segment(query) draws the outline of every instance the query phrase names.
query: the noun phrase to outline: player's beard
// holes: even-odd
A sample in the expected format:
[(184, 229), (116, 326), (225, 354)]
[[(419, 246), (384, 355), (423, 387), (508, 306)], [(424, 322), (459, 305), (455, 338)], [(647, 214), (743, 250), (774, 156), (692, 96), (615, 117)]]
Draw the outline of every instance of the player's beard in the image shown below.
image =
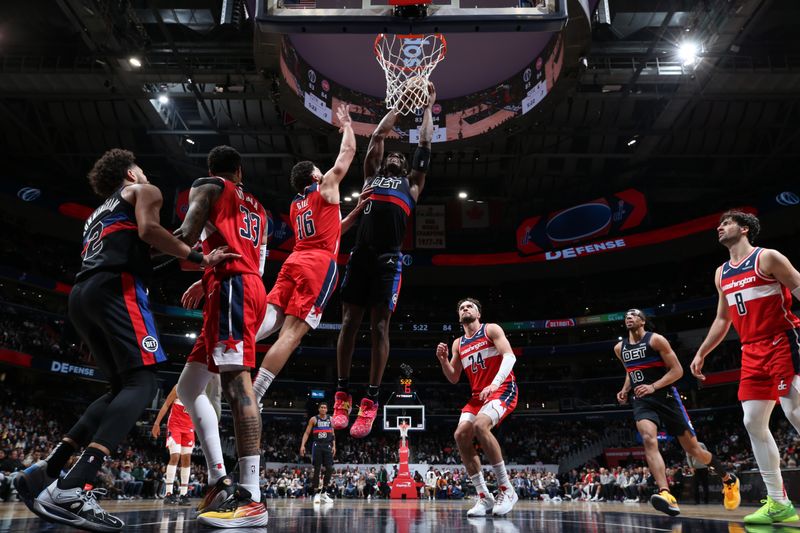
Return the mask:
[(477, 319), (476, 317), (472, 316), (466, 316), (461, 318), (460, 322), (464, 325), (470, 324), (476, 321)]

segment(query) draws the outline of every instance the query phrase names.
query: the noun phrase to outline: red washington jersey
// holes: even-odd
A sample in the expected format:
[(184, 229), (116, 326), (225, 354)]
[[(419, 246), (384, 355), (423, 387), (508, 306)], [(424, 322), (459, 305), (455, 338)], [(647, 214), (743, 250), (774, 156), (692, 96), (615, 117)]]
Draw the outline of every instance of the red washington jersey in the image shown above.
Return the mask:
[(214, 274), (219, 279), (242, 273), (259, 275), (259, 258), (261, 241), (267, 225), (266, 213), (263, 207), (253, 195), (245, 191), (242, 186), (220, 177), (202, 178), (203, 183), (214, 182), (222, 186), (221, 194), (211, 208), (208, 221), (201, 237), (210, 250), (223, 246), (228, 246), (228, 252), (240, 254), (240, 258), (230, 259), (214, 266)]
[(177, 398), (172, 405), (170, 411), (170, 413), (167, 424), (168, 428), (173, 428), (182, 430), (186, 432), (193, 431), (193, 423), (183, 403)]
[[(487, 324), (483, 324), (472, 337), (463, 336), (459, 338), (459, 356), (472, 390), (472, 398), (479, 397), (481, 391), (493, 381), (497, 374), (501, 365), (503, 354), (499, 353), (493, 342), (486, 333)], [(515, 381), (514, 373), (511, 371), (499, 389)]]
[(295, 227), (296, 239), (293, 252), (310, 251), (325, 251), (335, 257), (338, 253), (341, 234), (341, 215), (339, 203), (333, 204), (326, 201), (322, 196), (319, 190), (319, 182), (307, 186), (302, 194), (298, 194), (292, 201), (290, 209), (290, 218), (293, 222)]
[(764, 249), (757, 247), (736, 266), (730, 260), (723, 264), (721, 269), (720, 286), (729, 307), (730, 317), (742, 343), (746, 344), (773, 337), (788, 330), (800, 327), (800, 319), (791, 312), (792, 296), (790, 290), (775, 279), (764, 276), (759, 269), (759, 259)]

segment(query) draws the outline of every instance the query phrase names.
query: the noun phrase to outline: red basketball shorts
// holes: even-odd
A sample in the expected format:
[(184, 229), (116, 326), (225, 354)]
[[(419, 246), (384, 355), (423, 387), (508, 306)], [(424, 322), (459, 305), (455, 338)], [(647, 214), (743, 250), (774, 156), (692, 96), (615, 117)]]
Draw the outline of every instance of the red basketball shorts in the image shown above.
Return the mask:
[(478, 414), (483, 414), (489, 417), (492, 421), (494, 426), (498, 425), (516, 408), (518, 397), (518, 390), (516, 382), (512, 380), (504, 383), (488, 398), (482, 402), (477, 396), (473, 396), (467, 404), (462, 409), (459, 424), (463, 422), (474, 422)]
[(791, 329), (769, 338), (755, 342), (742, 345), (742, 365), (738, 396), (739, 401), (752, 400), (777, 400), (781, 397), (789, 394), (794, 378), (800, 371), (800, 329)]
[(338, 273), (336, 261), (329, 253), (320, 251), (304, 251), (299, 253), (292, 253), (282, 267), (275, 283), (267, 298), (267, 302), (282, 309), (284, 314), (294, 316), (305, 321), (313, 330), (319, 325), (324, 309), (335, 289), (338, 277)]
[[(209, 284), (203, 311), (204, 319), (202, 332), (206, 353), (210, 355), (207, 359), (208, 369), (217, 373), (220, 366), (241, 366), (254, 368), (256, 360), (256, 333), (263, 320), (266, 310), (266, 292), (260, 276), (254, 274), (242, 273), (219, 279), (212, 279)], [(197, 344), (190, 357), (190, 361), (201, 361), (201, 355)]]

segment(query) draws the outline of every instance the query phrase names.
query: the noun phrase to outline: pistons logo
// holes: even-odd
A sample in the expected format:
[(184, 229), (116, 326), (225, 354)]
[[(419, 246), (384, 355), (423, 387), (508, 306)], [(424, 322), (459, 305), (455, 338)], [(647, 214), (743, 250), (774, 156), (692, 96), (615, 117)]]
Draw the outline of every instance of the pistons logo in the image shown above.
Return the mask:
[(142, 348), (148, 352), (153, 353), (157, 351), (159, 347), (158, 341), (155, 337), (148, 335), (142, 339), (141, 344)]
[(398, 299), (398, 293), (394, 293), (392, 296), (392, 304), (396, 306)]

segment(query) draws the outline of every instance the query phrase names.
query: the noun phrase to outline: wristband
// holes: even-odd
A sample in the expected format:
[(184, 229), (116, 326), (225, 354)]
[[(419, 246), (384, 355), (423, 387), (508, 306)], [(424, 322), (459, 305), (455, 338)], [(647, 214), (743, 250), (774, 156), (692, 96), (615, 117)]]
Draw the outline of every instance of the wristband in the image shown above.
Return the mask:
[(197, 251), (193, 250), (187, 255), (186, 260), (198, 264), (202, 264), (203, 260), (204, 257), (202, 253), (201, 253)]

